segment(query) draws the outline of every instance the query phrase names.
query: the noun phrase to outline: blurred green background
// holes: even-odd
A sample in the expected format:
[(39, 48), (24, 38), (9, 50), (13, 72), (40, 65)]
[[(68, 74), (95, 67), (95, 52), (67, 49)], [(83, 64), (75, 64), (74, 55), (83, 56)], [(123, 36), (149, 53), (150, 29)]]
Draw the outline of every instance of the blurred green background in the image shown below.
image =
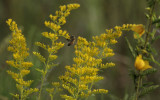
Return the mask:
[[(26, 38), (28, 47), (30, 48), (30, 55), (29, 60), (33, 62), (34, 65), (31, 69), (31, 73), (25, 78), (35, 80), (31, 87), (39, 87), (40, 78), (40, 74), (34, 69), (42, 66), (38, 59), (34, 56), (32, 54), (33, 51), (38, 51), (44, 53), (42, 49), (35, 46), (34, 44), (36, 41), (40, 41), (45, 42), (44, 37), (40, 34), (45, 31), (52, 31), (44, 26), (44, 21), (49, 19), (49, 15), (54, 14), (56, 10), (59, 10), (59, 6), (62, 5), (72, 3), (78, 3), (82, 6), (80, 8), (72, 11), (70, 16), (67, 19), (67, 23), (61, 28), (68, 31), (71, 34), (69, 35), (82, 36), (91, 41), (91, 36), (98, 35), (101, 33), (105, 32), (105, 29), (113, 28), (115, 26), (129, 23), (134, 24), (146, 24), (146, 19), (144, 13), (147, 11), (145, 10), (146, 4), (146, 0), (0, 0), (0, 100), (13, 100), (9, 93), (16, 93), (15, 81), (6, 73), (6, 70), (13, 69), (4, 62), (8, 59), (11, 59), (11, 53), (7, 51), (8, 42), (11, 37), (11, 33), (5, 21), (9, 18), (11, 18), (16, 21), (18, 25), (22, 30)], [(126, 31), (120, 39), (119, 38), (119, 43), (114, 46), (114, 48), (116, 55), (108, 60), (111, 60), (116, 63), (116, 67), (112, 68), (106, 69), (99, 73), (100, 75), (104, 76), (104, 80), (97, 83), (95, 87), (100, 88), (108, 89), (110, 94), (104, 95), (97, 95), (89, 98), (89, 100), (123, 100), (134, 91), (133, 81), (129, 75), (129, 69), (134, 69), (134, 60), (129, 50), (126, 42), (124, 36), (128, 38), (132, 44), (136, 42), (133, 39), (133, 34)], [(56, 67), (52, 70), (47, 79), (49, 83), (46, 83), (46, 87), (51, 81), (58, 81), (58, 76), (65, 72), (65, 65), (71, 65), (73, 62), (72, 58), (74, 57), (74, 47), (72, 46), (68, 47), (67, 44), (58, 53), (58, 58), (56, 62), (59, 62), (59, 66)], [(160, 92), (159, 87), (157, 90), (142, 99), (143, 100), (158, 100)], [(160, 73), (159, 70), (156, 74), (152, 74), (149, 79), (156, 84), (160, 84)], [(160, 47), (157, 41), (154, 45), (160, 52)], [(44, 92), (45, 100), (49, 100), (49, 96)], [(31, 99), (35, 100), (34, 95)], [(157, 66), (152, 64), (155, 67), (159, 69)], [(64, 43), (68, 41), (63, 40)], [(122, 99), (116, 99), (120, 97)], [(159, 13), (157, 8), (157, 12)], [(56, 99), (60, 100), (60, 98)], [(159, 60), (159, 58), (156, 59)]]

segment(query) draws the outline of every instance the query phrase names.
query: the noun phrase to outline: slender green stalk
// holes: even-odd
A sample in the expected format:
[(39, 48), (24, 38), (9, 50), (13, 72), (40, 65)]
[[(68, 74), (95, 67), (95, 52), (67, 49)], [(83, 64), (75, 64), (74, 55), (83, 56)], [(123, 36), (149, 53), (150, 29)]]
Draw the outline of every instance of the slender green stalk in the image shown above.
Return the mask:
[[(93, 81), (90, 86), (89, 91), (91, 91), (93, 85)], [(85, 100), (88, 100), (88, 98), (87, 96)]]
[(155, 1), (153, 5), (149, 14), (149, 20), (147, 29), (145, 42), (144, 47), (145, 50), (146, 48), (146, 46), (149, 40), (149, 33), (151, 32), (152, 24), (152, 20), (153, 12), (155, 7), (156, 1)]
[[(24, 100), (23, 96), (24, 98), (23, 90), (24, 92), (24, 88), (22, 84), (22, 87), (20, 91), (21, 93), (21, 98), (20, 96), (21, 100)], [(23, 79), (23, 77), (20, 71), (20, 77), (22, 81)], [(21, 61), (22, 63), (21, 59), (19, 63), (20, 63), (20, 66), (22, 66), (22, 65)], [(20, 67), (19, 71), (23, 70), (21, 69)]]
[(43, 86), (46, 74), (45, 75), (44, 74), (41, 82), (41, 85), (39, 93), (38, 100), (40, 100), (41, 96), (41, 93)]
[[(49, 58), (48, 56), (47, 63), (44, 62), (45, 67), (45, 71), (42, 78), (41, 85), (39, 93), (38, 100), (40, 100), (41, 96), (41, 92), (43, 87), (46, 76), (46, 75), (48, 71), (49, 62)], [(49, 56), (52, 55), (50, 52)]]
[(53, 100), (53, 95), (50, 95), (51, 99), (52, 100)]
[[(22, 85), (21, 92), (21, 100), (25, 99), (23, 97), (23, 93), (24, 89)], [(20, 73), (21, 79), (23, 79), (21, 74)]]
[(138, 100), (139, 94), (139, 89), (141, 85), (141, 81), (142, 79), (140, 75), (138, 78), (136, 93), (136, 99), (134, 100)]
[(79, 87), (80, 81), (80, 77), (79, 75), (78, 81), (78, 85), (76, 86), (78, 86), (77, 90), (77, 94), (75, 94), (75, 96), (76, 100), (78, 99), (79, 93)]

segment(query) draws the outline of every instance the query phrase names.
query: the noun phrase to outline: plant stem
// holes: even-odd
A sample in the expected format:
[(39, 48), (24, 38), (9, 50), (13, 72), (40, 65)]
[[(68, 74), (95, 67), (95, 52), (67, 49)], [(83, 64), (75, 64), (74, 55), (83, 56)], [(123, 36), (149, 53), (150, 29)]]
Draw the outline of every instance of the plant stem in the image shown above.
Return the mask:
[(74, 95), (76, 100), (78, 99), (79, 94), (79, 90), (80, 80), (80, 76), (78, 76), (78, 82), (77, 93)]
[(40, 100), (41, 96), (41, 93), (45, 79), (47, 72), (48, 68), (47, 65), (48, 65), (47, 63), (44, 74), (43, 75), (42, 79), (41, 83), (42, 81), (39, 93), (38, 100)]
[[(22, 84), (21, 87), (22, 85), (21, 92), (21, 100), (23, 100), (23, 93), (24, 89)], [(20, 73), (21, 79), (22, 80), (23, 80), (22, 75)]]
[(53, 100), (53, 95), (50, 95), (51, 99), (52, 100)]
[[(93, 85), (93, 81), (90, 86), (89, 91), (91, 91)], [(88, 100), (88, 96), (87, 98), (84, 100)]]
[[(48, 56), (47, 63), (44, 62), (45, 67), (45, 71), (44, 71), (41, 83), (41, 85), (39, 93), (38, 100), (40, 100), (41, 96), (41, 93), (43, 86), (46, 76), (46, 75), (48, 71), (49, 62), (49, 58)], [(51, 54), (50, 52), (49, 57)]]
[[(24, 86), (20, 84), (21, 88), (20, 93), (21, 91), (21, 98), (20, 96), (21, 99), (19, 100), (24, 100), (24, 96), (23, 91), (24, 93)], [(21, 73), (21, 70), (24, 70), (21, 68), (19, 69), (20, 75), (20, 79), (23, 80), (23, 77)], [(19, 61), (20, 66), (22, 66), (22, 60)]]
[(153, 12), (155, 7), (156, 1), (155, 1), (153, 5), (149, 14), (149, 23), (147, 29), (145, 42), (144, 47), (145, 50), (146, 48), (146, 46), (149, 40), (149, 34), (151, 31), (152, 24), (152, 20)]
[(41, 87), (39, 93), (38, 100), (42, 99), (41, 98), (41, 93), (44, 81), (44, 78), (45, 74), (42, 79)]
[(139, 76), (138, 79), (137, 87), (136, 94), (136, 99), (134, 100), (138, 100), (139, 94), (139, 90), (141, 83), (141, 76)]

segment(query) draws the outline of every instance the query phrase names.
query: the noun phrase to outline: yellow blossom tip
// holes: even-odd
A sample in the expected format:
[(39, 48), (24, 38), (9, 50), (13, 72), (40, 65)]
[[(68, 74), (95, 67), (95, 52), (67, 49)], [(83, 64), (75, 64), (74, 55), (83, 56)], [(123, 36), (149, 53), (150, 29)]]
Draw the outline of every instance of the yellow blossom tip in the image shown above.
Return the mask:
[(142, 59), (142, 55), (141, 54), (137, 56), (135, 62), (135, 68), (140, 71), (143, 71), (147, 69), (152, 68), (152, 66), (150, 66), (148, 61)]
[(131, 28), (131, 30), (135, 32), (134, 37), (136, 39), (140, 37), (145, 33), (145, 29), (143, 25), (141, 24), (137, 24), (139, 25), (133, 25)]

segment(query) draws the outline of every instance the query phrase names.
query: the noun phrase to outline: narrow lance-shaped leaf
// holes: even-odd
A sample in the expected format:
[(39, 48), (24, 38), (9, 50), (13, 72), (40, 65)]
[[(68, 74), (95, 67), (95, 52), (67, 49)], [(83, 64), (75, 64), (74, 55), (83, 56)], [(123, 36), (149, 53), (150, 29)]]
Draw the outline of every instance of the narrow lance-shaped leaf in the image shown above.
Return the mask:
[(141, 91), (139, 95), (140, 97), (145, 95), (149, 93), (159, 87), (159, 85), (152, 85), (154, 86), (146, 87)]
[(135, 58), (135, 54), (136, 55), (133, 49), (133, 48), (127, 38), (125, 37), (126, 40), (129, 48), (134, 58)]
[(160, 23), (160, 18), (155, 20), (151, 23), (153, 24)]

